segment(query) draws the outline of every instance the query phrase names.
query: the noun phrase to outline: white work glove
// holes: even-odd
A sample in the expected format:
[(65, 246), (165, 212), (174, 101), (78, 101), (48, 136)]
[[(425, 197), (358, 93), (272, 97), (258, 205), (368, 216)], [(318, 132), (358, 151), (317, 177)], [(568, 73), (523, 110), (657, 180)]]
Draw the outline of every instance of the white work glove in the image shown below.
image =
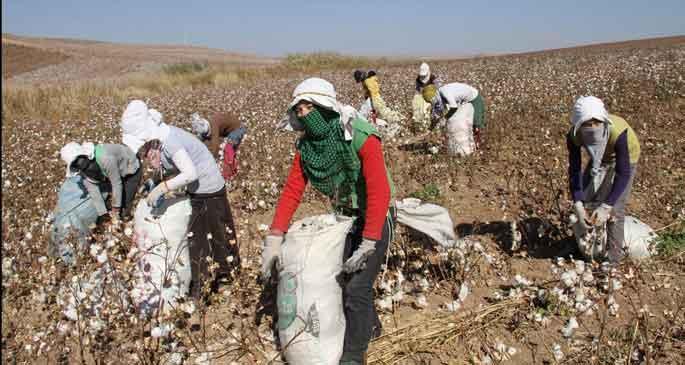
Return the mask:
[(578, 221), (583, 229), (586, 231), (589, 229), (588, 224), (588, 222), (587, 213), (582, 201), (579, 200), (574, 203), (573, 208), (574, 212), (578, 219)]
[(604, 224), (609, 220), (612, 210), (612, 206), (605, 203), (603, 203), (596, 209), (595, 209), (591, 217), (591, 221), (592, 221), (594, 225), (600, 226)]
[(270, 280), (272, 267), (278, 262), (281, 250), (281, 246), (284, 240), (284, 236), (268, 235), (263, 242), (262, 255), (262, 266), (261, 270), (262, 278), (266, 281)]
[(162, 183), (158, 185), (148, 194), (148, 195), (146, 199), (147, 204), (151, 207), (154, 207), (157, 202), (164, 194), (168, 192), (167, 184), (166, 183)]
[(365, 268), (367, 259), (375, 252), (375, 247), (376, 241), (368, 239), (363, 239), (363, 240), (359, 247), (354, 251), (352, 255), (343, 265), (343, 271), (347, 273), (352, 273), (361, 270)]

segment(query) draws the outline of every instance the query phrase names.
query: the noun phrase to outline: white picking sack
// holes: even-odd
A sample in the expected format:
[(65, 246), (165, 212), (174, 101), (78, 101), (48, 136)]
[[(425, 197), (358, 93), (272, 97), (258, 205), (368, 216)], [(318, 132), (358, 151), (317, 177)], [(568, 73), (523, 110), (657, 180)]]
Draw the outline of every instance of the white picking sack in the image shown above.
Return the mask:
[(406, 198), (400, 201), (396, 201), (397, 221), (400, 223), (410, 227), (427, 235), (444, 247), (452, 247), (456, 241), (456, 235), (454, 231), (454, 225), (447, 209), (437, 205), (428, 203), (422, 203), (421, 199), (411, 198)]
[(456, 112), (446, 121), (446, 145), (448, 154), (459, 156), (467, 156), (473, 153), (475, 149), (475, 143), (473, 133), (473, 127), (474, 109), (472, 103), (465, 103), (458, 108)]
[(288, 363), (295, 365), (310, 364), (324, 364), (337, 365), (343, 351), (345, 328), (345, 319), (342, 298), (342, 290), (336, 278), (341, 271), (346, 238), (354, 222), (353, 218), (329, 214), (310, 217), (293, 223), (285, 237), (281, 250), (277, 300), (278, 314), (278, 330), (281, 345)]
[(187, 295), (191, 279), (191, 272), (187, 234), (192, 209), (188, 196), (163, 199), (159, 206), (155, 208), (149, 207), (145, 200), (141, 199), (137, 206), (135, 213), (135, 240), (137, 249), (142, 253), (139, 258), (136, 274), (137, 281), (131, 293), (132, 298), (142, 314), (154, 316), (159, 313), (166, 313), (175, 307), (179, 299), (183, 298)]
[[(635, 260), (639, 260), (648, 258), (654, 254), (656, 248), (654, 239), (656, 235), (655, 231), (645, 223), (634, 217), (630, 216), (626, 216), (624, 226), (624, 246), (627, 256)], [(591, 227), (589, 231), (585, 232), (579, 223), (575, 215), (571, 215), (570, 219), (579, 250), (587, 259), (601, 259), (605, 258), (607, 249), (607, 230), (606, 225), (594, 227)]]

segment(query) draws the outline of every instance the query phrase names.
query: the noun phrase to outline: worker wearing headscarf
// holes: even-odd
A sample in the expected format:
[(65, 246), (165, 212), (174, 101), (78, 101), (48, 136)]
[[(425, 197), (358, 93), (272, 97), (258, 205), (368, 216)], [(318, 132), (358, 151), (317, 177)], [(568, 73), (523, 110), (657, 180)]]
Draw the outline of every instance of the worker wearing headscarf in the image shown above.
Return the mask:
[(371, 338), (380, 333), (380, 322), (374, 306), (373, 293), (374, 283), (383, 262), (392, 232), (392, 218), (394, 209), (390, 208), (392, 183), (385, 165), (380, 137), (375, 128), (364, 119), (353, 117), (348, 108), (337, 101), (333, 85), (321, 78), (309, 78), (300, 83), (293, 92), (293, 99), (288, 108), (288, 122), (293, 130), (305, 131), (298, 142), (293, 164), (279, 200), (271, 226), (271, 231), (265, 240), (262, 256), (262, 276), (268, 279), (280, 253), (280, 248), (289, 225), (308, 183), (320, 192), (330, 198), (337, 211), (357, 218), (353, 230), (348, 234), (342, 266), (342, 271), (349, 276), (344, 285), (344, 306), (347, 323), (341, 364), (361, 364)]
[(363, 112), (363, 117), (372, 122), (376, 117), (391, 123), (398, 123), (402, 120), (402, 116), (400, 113), (389, 108), (386, 104), (380, 93), (380, 87), (378, 77), (375, 71), (372, 70), (367, 72), (360, 70), (356, 70), (353, 75), (356, 82), (362, 84), (363, 86), (365, 102), (362, 106), (361, 110), (368, 110), (368, 112)]
[(431, 103), (425, 101), (422, 95), (423, 89), (431, 84), (437, 89), (439, 89), (441, 85), (437, 75), (431, 72), (429, 65), (425, 62), (420, 65), (418, 75), (415, 81), (415, 87), (416, 93), (412, 101), (412, 120), (415, 131), (421, 131), (427, 129), (430, 122), (431, 108)]
[(237, 153), (238, 149), (247, 130), (244, 125), (235, 114), (229, 112), (225, 113), (215, 113), (209, 121), (199, 116), (197, 113), (192, 116), (191, 123), (193, 132), (206, 144), (213, 155), (221, 160), (221, 168), (222, 174), (227, 181), (232, 179), (237, 173), (238, 168)]
[[(580, 224), (586, 229), (590, 225), (602, 225), (607, 223), (607, 258), (613, 263), (619, 262), (624, 256), (624, 234), (625, 206), (630, 194), (640, 154), (640, 144), (634, 131), (623, 118), (608, 113), (602, 101), (594, 96), (587, 96), (578, 98), (574, 105), (571, 117), (571, 128), (567, 135), (567, 146), (569, 153), (569, 182), (574, 210)], [(581, 146), (588, 152), (590, 159), (581, 178)], [(588, 217), (586, 205), (594, 208), (592, 215)]]
[(67, 167), (67, 177), (80, 173), (84, 178), (84, 184), (100, 217), (107, 214), (108, 210), (100, 192), (101, 187), (107, 190), (111, 188), (112, 193), (111, 208), (111, 218), (113, 223), (118, 223), (120, 219), (129, 219), (134, 198), (142, 176), (142, 170), (138, 159), (134, 153), (124, 145), (114, 144), (99, 144), (70, 142), (61, 149), (60, 154)]
[(425, 101), (430, 102), (432, 107), (431, 118), (432, 120), (430, 128), (432, 130), (440, 119), (444, 117), (447, 122), (447, 128), (450, 129), (451, 122), (456, 122), (464, 111), (462, 108), (473, 108), (468, 117), (468, 123), (472, 125), (472, 139), (476, 150), (480, 147), (481, 137), (482, 131), (486, 125), (484, 101), (479, 91), (475, 88), (467, 84), (454, 82), (443, 86), (439, 88), (433, 85), (428, 85), (422, 89), (422, 94)]
[(129, 103), (123, 114), (121, 121), (124, 143), (164, 175), (177, 173), (173, 178), (165, 178), (151, 190), (146, 199), (148, 204), (152, 206), (168, 192), (183, 189), (189, 194), (192, 208), (189, 231), (191, 232), (189, 250), (191, 261), (192, 282), (191, 293), (195, 298), (200, 298), (203, 294), (201, 290), (209, 276), (207, 256), (219, 265), (217, 276), (230, 276), (229, 256), (234, 255), (237, 263), (238, 248), (233, 219), (227, 197), (224, 182), (215, 159), (205, 145), (194, 136), (182, 129), (157, 121), (152, 116), (146, 104), (138, 99)]

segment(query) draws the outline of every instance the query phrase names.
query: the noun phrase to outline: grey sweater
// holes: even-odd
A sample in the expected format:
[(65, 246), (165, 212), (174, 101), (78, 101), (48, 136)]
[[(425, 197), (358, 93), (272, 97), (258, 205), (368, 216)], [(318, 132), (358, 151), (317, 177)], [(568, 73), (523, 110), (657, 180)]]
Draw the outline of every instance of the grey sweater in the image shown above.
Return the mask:
[[(130, 148), (120, 144), (100, 144), (95, 146), (95, 159), (103, 174), (110, 182), (112, 190), (112, 208), (120, 208), (122, 204), (123, 194), (123, 177), (136, 173), (140, 166), (139, 160)], [(98, 187), (96, 183), (86, 178), (84, 181), (86, 187), (99, 215), (103, 215), (107, 213), (106, 206)]]

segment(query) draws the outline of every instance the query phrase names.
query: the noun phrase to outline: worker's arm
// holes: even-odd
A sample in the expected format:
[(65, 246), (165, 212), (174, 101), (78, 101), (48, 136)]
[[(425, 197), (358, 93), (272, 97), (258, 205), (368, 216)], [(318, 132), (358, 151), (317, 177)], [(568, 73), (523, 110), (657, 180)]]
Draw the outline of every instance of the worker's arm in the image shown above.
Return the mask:
[(107, 213), (107, 209), (103, 198), (99, 188), (98, 184), (92, 182), (87, 178), (84, 177), (83, 180), (84, 185), (94, 205), (98, 215), (99, 216), (105, 215)]
[(112, 193), (112, 198), (111, 202), (112, 208), (120, 209), (122, 205), (123, 195), (123, 184), (120, 173), (117, 163), (116, 159), (109, 155), (105, 155), (100, 160), (100, 167), (103, 173), (109, 180), (111, 185)]
[(374, 136), (370, 136), (365, 142), (359, 152), (359, 157), (361, 161), (362, 173), (366, 183), (366, 205), (365, 222), (362, 234), (363, 238), (370, 239), (376, 241), (381, 239), (383, 227), (388, 210), (390, 201), (390, 187), (387, 175), (380, 139)]
[(172, 155), (171, 159), (179, 171), (179, 174), (165, 182), (169, 190), (175, 190), (189, 184), (198, 179), (198, 174), (195, 166), (185, 149), (180, 149)]
[(581, 153), (580, 146), (575, 145), (570, 136), (571, 135), (567, 135), (567, 146), (569, 157), (568, 164), (569, 185), (572, 198), (574, 202), (583, 200), (583, 191), (581, 169)]
[(272, 234), (282, 234), (287, 232), (290, 222), (301, 201), (302, 196), (306, 188), (307, 180), (302, 169), (299, 151), (294, 158), (292, 166), (279, 200), (271, 226), (271, 230)]
[(631, 174), (630, 157), (627, 139), (627, 129), (618, 138), (615, 144), (615, 153), (616, 157), (615, 174), (613, 185), (610, 193), (605, 203), (613, 207), (627, 187)]

